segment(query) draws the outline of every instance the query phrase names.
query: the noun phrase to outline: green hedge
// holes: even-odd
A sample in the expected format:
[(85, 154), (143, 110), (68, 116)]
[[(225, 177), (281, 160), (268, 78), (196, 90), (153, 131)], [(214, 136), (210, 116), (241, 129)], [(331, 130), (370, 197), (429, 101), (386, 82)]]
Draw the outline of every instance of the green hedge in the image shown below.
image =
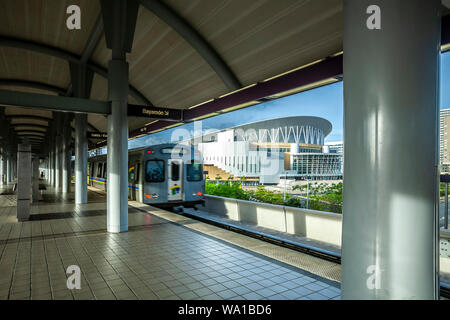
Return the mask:
[[(286, 194), (286, 201), (283, 193), (266, 190), (263, 186), (258, 186), (256, 191), (250, 191), (243, 190), (240, 184), (235, 182), (218, 183), (206, 182), (205, 187), (205, 193), (211, 195), (244, 200), (255, 200), (266, 203), (302, 208), (306, 208), (306, 199), (302, 199), (294, 197), (290, 194)], [(310, 187), (309, 209), (329, 212), (342, 213), (342, 183), (328, 187), (323, 185), (315, 186)], [(322, 193), (324, 192), (331, 192), (329, 193)]]
[(206, 182), (205, 187), (205, 192), (206, 194), (236, 199), (249, 200), (250, 196), (241, 188), (240, 184), (236, 183), (229, 182), (225, 183), (221, 183), (215, 184), (217, 183)]

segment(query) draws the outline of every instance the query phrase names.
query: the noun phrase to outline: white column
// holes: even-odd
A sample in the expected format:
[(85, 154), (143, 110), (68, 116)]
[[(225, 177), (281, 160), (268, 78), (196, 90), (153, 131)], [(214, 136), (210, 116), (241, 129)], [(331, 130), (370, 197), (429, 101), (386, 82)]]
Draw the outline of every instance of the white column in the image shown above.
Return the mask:
[[(438, 151), (438, 89), (441, 18), (440, 13), (442, 3), (438, 0), (400, 0), (344, 0), (344, 132), (345, 150), (342, 261), (342, 299), (438, 299), (437, 258), (438, 210), (436, 206)], [(375, 11), (380, 10), (381, 29), (368, 29), (367, 22), (373, 13), (367, 14), (368, 8)]]
[(87, 160), (88, 156), (87, 151), (88, 150), (87, 139), (86, 132), (87, 134), (87, 114), (75, 114), (75, 129), (76, 133), (75, 142), (75, 204), (82, 204), (87, 203)]
[(31, 165), (31, 146), (28, 144), (18, 144), (18, 153), (17, 160), (19, 171), (18, 169), (17, 190), (17, 217), (18, 221), (25, 221), (29, 219), (30, 211), (31, 189), (31, 178), (32, 174)]

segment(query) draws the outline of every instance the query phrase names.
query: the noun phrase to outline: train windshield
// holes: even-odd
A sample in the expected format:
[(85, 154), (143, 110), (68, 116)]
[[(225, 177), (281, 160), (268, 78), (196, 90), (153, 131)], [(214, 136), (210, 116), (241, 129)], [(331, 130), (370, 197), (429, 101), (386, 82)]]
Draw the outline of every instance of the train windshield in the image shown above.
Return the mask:
[(194, 163), (192, 164), (187, 164), (187, 180), (190, 181), (200, 181), (202, 180), (203, 172), (202, 165), (198, 163)]
[(164, 161), (162, 160), (150, 160), (146, 162), (146, 169), (145, 180), (148, 182), (164, 182), (165, 178), (164, 173)]

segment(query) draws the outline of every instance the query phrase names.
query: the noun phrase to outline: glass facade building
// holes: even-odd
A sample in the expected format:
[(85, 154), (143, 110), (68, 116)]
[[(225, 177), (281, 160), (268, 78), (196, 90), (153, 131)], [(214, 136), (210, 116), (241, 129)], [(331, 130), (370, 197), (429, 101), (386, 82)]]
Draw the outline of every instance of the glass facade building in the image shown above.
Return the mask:
[[(202, 153), (206, 171), (213, 172), (222, 179), (233, 177), (259, 179), (260, 183), (269, 184), (279, 183), (281, 177), (296, 180), (334, 180), (342, 178), (342, 154), (332, 153), (324, 145), (325, 138), (331, 131), (332, 127), (330, 122), (322, 118), (298, 116), (294, 117), (280, 118), (257, 122), (223, 130), (203, 136), (198, 146)], [(208, 177), (214, 180), (214, 175)]]

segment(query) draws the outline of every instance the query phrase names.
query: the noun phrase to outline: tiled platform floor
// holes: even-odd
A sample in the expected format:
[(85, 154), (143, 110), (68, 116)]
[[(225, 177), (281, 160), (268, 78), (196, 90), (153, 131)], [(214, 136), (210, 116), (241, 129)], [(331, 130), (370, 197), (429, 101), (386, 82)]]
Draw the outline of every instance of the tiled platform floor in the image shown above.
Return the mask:
[[(14, 196), (10, 194), (0, 195), (0, 299), (252, 299), (339, 299), (340, 291), (336, 283), (257, 253), (257, 249), (250, 251), (232, 244), (236, 237), (227, 242), (202, 233), (202, 229), (209, 230), (211, 226), (146, 206), (139, 209), (130, 207), (129, 222), (129, 232), (118, 234), (106, 233), (105, 198), (102, 194), (89, 191), (90, 204), (75, 207), (69, 200), (58, 199), (59, 203), (54, 201), (54, 197), (61, 197), (51, 190), (43, 191), (43, 201), (33, 207), (31, 221), (20, 223), (15, 220)], [(78, 265), (82, 271), (81, 290), (68, 290), (66, 284), (66, 270), (69, 265)], [(259, 240), (241, 238), (241, 242), (245, 241), (259, 249), (266, 245), (255, 246)], [(288, 249), (280, 248), (280, 252)]]

